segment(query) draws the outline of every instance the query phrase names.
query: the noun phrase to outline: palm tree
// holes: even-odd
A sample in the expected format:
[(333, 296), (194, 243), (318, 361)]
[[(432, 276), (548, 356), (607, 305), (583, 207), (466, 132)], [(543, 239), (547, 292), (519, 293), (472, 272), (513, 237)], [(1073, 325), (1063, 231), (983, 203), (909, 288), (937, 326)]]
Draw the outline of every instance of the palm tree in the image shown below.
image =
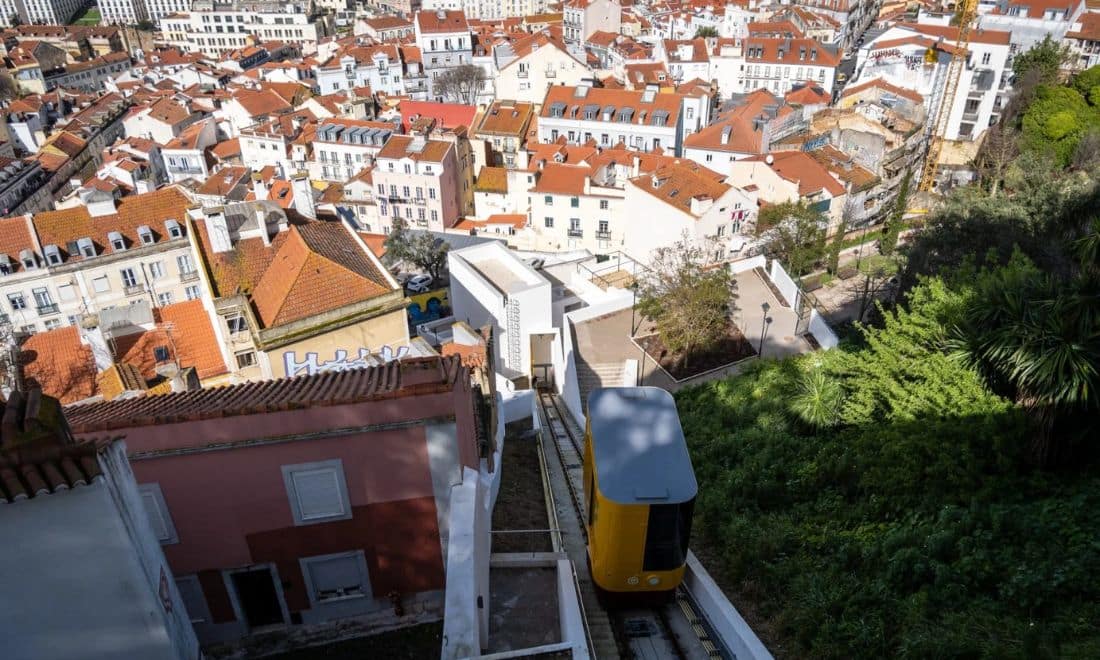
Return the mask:
[(814, 368), (804, 374), (798, 384), (796, 391), (789, 404), (789, 409), (798, 419), (815, 428), (825, 428), (833, 426), (838, 422), (840, 409), (843, 398), (843, 391), (839, 382), (825, 374), (821, 368)]

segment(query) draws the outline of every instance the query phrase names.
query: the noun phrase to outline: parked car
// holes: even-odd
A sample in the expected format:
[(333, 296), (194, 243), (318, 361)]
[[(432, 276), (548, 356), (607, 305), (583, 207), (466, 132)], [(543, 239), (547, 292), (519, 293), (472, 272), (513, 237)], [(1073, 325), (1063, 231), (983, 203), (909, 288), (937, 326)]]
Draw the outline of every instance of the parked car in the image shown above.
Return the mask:
[(406, 282), (405, 286), (408, 291), (415, 293), (425, 292), (429, 290), (433, 281), (433, 277), (430, 275), (425, 274), (412, 277)]

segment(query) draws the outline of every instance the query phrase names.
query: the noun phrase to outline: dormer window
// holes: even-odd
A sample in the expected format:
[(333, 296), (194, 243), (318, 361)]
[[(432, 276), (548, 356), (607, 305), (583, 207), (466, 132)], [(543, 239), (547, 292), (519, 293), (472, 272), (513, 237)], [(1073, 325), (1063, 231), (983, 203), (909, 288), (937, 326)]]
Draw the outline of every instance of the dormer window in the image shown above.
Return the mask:
[(77, 249), (80, 255), (88, 258), (96, 256), (96, 249), (91, 239), (87, 237), (78, 239), (77, 244)]
[(151, 245), (156, 241), (150, 227), (142, 224), (137, 230), (140, 241), (142, 245)]
[(126, 250), (126, 242), (120, 232), (114, 231), (108, 232), (108, 239), (114, 252), (120, 252)]
[(20, 260), (25, 270), (31, 270), (37, 268), (37, 260), (33, 251), (29, 249), (23, 249), (20, 254)]
[(183, 237), (183, 230), (180, 224), (176, 220), (170, 219), (166, 220), (165, 224), (169, 237), (174, 239)]
[(11, 274), (12, 270), (10, 259), (6, 254), (4, 255), (0, 255), (0, 275), (7, 275)]
[(53, 244), (49, 245), (46, 245), (43, 250), (46, 261), (48, 265), (61, 265), (63, 261), (58, 246)]

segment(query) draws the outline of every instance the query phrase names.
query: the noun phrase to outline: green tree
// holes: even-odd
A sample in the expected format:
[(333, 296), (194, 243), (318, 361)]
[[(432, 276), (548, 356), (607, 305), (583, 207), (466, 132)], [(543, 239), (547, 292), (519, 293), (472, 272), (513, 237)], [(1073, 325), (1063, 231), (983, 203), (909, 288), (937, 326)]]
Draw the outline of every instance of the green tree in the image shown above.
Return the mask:
[(1075, 75), (1071, 82), (1072, 87), (1085, 97), (1089, 99), (1091, 104), (1096, 105), (1091, 98), (1091, 94), (1098, 88), (1100, 88), (1100, 66), (1094, 66)]
[(438, 281), (446, 267), (449, 244), (427, 231), (410, 232), (405, 221), (400, 218), (395, 218), (391, 230), (384, 242), (385, 253), (384, 258), (390, 267), (401, 262), (407, 262), (424, 271)]
[(1037, 76), (1037, 81), (1041, 84), (1057, 84), (1062, 66), (1070, 59), (1069, 47), (1047, 35), (1043, 40), (1024, 53), (1018, 55), (1014, 58), (1012, 66), (1014, 75), (1018, 78), (1023, 78), (1034, 72)]
[(472, 64), (465, 64), (460, 66), (447, 69), (434, 80), (433, 87), (436, 93), (449, 101), (469, 105), (475, 105), (485, 84), (488, 79), (484, 70), (480, 66)]
[(1043, 85), (1037, 88), (1034, 99), (1023, 114), (1021, 125), (1026, 147), (1042, 153), (1051, 153), (1056, 159), (1058, 165), (1063, 167), (1069, 164), (1080, 139), (1089, 129), (1100, 124), (1100, 115), (1077, 90), (1071, 87)]
[(694, 38), (706, 38), (719, 37), (718, 31), (715, 27), (707, 26), (699, 27), (694, 35)]
[(821, 213), (803, 203), (786, 202), (767, 206), (759, 213), (756, 226), (756, 235), (764, 240), (766, 252), (781, 261), (793, 276), (799, 276), (805, 273), (824, 256), (825, 249), (827, 221)]
[(790, 411), (799, 419), (814, 428), (825, 428), (835, 425), (839, 419), (840, 409), (843, 399), (843, 390), (839, 382), (820, 369), (813, 369), (803, 375), (790, 401)]
[(656, 249), (652, 254), (647, 274), (639, 280), (637, 309), (655, 322), (663, 342), (672, 352), (684, 354), (683, 363), (686, 367), (692, 355), (710, 348), (728, 334), (737, 298), (736, 280), (727, 267), (712, 267), (708, 256), (714, 253), (710, 246), (701, 245), (686, 236), (674, 245)]
[(907, 170), (900, 184), (889, 215), (886, 221), (880, 241), (880, 251), (885, 255), (890, 255), (895, 250), (900, 233), (904, 226), (904, 220), (908, 205), (908, 200), (912, 174), (912, 170)]

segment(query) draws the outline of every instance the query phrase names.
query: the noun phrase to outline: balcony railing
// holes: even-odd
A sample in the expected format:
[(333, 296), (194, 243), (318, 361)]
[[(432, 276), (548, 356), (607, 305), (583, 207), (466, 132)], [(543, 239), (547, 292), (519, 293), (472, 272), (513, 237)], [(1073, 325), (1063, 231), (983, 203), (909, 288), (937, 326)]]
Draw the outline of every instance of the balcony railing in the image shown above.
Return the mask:
[(45, 315), (54, 314), (58, 313), (59, 309), (58, 304), (54, 303), (42, 305), (37, 305), (37, 311), (39, 315)]
[(556, 70), (554, 69), (547, 69), (545, 72), (545, 77), (548, 78), (555, 78), (556, 76)]
[(574, 237), (579, 238), (583, 237), (583, 230), (579, 229), (569, 229), (567, 233), (569, 237)]
[(519, 69), (517, 72), (517, 76), (522, 79), (524, 79), (528, 78), (529, 74), (528, 70), (524, 69)]
[(597, 239), (610, 239), (610, 231), (596, 231), (595, 234)]
[(197, 270), (192, 270), (190, 271), (180, 272), (180, 282), (187, 282), (192, 281), (198, 279), (198, 274)]
[(145, 288), (143, 284), (134, 284), (132, 285), (125, 285), (123, 287), (125, 295), (129, 296), (138, 295), (145, 292)]

